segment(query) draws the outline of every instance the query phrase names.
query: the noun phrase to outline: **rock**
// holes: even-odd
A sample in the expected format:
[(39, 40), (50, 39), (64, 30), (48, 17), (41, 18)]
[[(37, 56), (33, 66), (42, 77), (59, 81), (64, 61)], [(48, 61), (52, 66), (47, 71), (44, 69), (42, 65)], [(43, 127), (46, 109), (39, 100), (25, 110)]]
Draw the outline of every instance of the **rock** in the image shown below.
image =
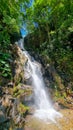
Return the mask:
[(35, 61), (33, 61), (33, 63), (37, 68), (41, 69), (41, 64), (39, 62)]
[(31, 95), (33, 90), (32, 91), (32, 86), (27, 85), (23, 84), (19, 84), (15, 87), (14, 88), (13, 93), (14, 97), (19, 97), (21, 101), (24, 101), (25, 96), (30, 95)]
[(60, 109), (60, 107), (58, 102), (56, 102), (54, 103), (54, 107), (58, 112)]
[(0, 123), (2, 123), (6, 121), (6, 119), (4, 114), (0, 109)]
[(23, 89), (29, 90), (27, 89), (32, 90), (32, 86), (23, 84), (22, 83), (18, 85), (17, 88), (20, 89), (25, 90)]
[(13, 88), (14, 84), (13, 82), (9, 82), (7, 86)]
[(3, 88), (3, 97), (6, 93), (6, 95), (13, 95), (13, 88), (11, 87), (7, 87), (7, 86)]
[(29, 72), (25, 69), (24, 79), (25, 78), (27, 80), (31, 78), (31, 72)]
[(15, 130), (24, 130), (24, 128), (18, 128)]
[(0, 112), (1, 110), (4, 114), (5, 112), (5, 108), (6, 107), (2, 106), (2, 100), (0, 106)]
[(11, 106), (11, 102), (12, 96), (10, 95), (4, 95), (2, 99), (2, 106), (6, 107), (10, 107)]
[(22, 50), (18, 47), (19, 46), (15, 44), (13, 47), (13, 51), (12, 49), (13, 53), (14, 59), (13, 67), (14, 65), (14, 82), (16, 85), (20, 82), (24, 82), (25, 81), (24, 74), (25, 73), (24, 70), (24, 66), (27, 60), (27, 59), (23, 53), (22, 54)]
[(15, 117), (15, 124), (18, 124), (21, 120), (21, 115), (17, 115), (19, 116)]
[(7, 89), (6, 88), (5, 94), (9, 94), (9, 90)]

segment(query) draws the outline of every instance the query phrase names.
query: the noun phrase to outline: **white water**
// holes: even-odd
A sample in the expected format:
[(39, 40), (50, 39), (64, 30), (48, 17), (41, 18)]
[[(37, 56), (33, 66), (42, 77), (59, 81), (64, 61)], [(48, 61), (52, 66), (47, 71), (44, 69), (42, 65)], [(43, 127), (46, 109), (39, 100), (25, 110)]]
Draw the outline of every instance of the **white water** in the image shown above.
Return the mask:
[(54, 122), (55, 124), (56, 122), (56, 118), (58, 118), (62, 117), (62, 115), (54, 109), (51, 102), (45, 89), (45, 85), (42, 75), (39, 65), (34, 61), (32, 61), (30, 56), (27, 51), (23, 51), (24, 55), (28, 58), (27, 66), (27, 70), (31, 73), (32, 83), (34, 89), (34, 93), (35, 107), (35, 111), (34, 116), (47, 122), (50, 121)]

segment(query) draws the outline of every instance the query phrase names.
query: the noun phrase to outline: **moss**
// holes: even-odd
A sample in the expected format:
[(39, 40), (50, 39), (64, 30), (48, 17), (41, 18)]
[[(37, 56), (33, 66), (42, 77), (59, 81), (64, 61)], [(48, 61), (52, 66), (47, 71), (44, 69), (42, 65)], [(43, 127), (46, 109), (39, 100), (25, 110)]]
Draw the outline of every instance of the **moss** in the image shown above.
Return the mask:
[(13, 92), (13, 96), (15, 97), (19, 97), (24, 94), (25, 95), (30, 95), (32, 92), (32, 90), (28, 88), (24, 89), (22, 89), (20, 88), (21, 84), (19, 84), (19, 85), (14, 87)]
[(17, 96), (19, 93), (19, 91), (17, 87), (14, 87), (13, 92), (13, 96), (16, 97), (17, 97)]
[(23, 105), (25, 104), (20, 103), (18, 106), (18, 109), (19, 113), (23, 114), (30, 109), (28, 108), (30, 107)]
[(62, 82), (62, 80), (60, 76), (56, 73), (53, 74), (56, 84), (57, 84), (57, 85), (60, 89), (64, 89), (65, 87)]

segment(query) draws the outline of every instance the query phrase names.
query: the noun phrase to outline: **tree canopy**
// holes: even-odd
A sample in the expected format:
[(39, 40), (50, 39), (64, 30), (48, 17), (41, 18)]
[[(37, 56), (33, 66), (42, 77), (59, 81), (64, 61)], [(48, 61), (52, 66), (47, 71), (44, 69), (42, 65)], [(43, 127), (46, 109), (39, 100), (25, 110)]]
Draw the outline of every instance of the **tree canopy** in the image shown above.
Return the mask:
[[(41, 53), (45, 53), (50, 56), (55, 63), (56, 66), (58, 70), (62, 75), (66, 74), (65, 76), (67, 77), (66, 80), (73, 80), (73, 61), (72, 63), (73, 57), (73, 52), (72, 54), (73, 48), (73, 1), (71, 0), (38, 0), (34, 0), (34, 1), (31, 7), (26, 9), (26, 17), (27, 29), (31, 32), (33, 33), (33, 37), (36, 37), (37, 37), (39, 46), (38, 46)], [(37, 40), (34, 40), (34, 46), (36, 41)], [(32, 38), (34, 39), (36, 38)]]
[(23, 23), (23, 19), (25, 19), (24, 16), (24, 12), (21, 10), (24, 8), (26, 9), (29, 2), (29, 0), (0, 0), (0, 75), (5, 77), (9, 76), (10, 79), (11, 75), (11, 71), (10, 66), (8, 61), (9, 57), (11, 60), (11, 55), (10, 53), (12, 52), (10, 52), (11, 36), (13, 40), (12, 40), (14, 43), (14, 37), (12, 36), (16, 34), (14, 33), (19, 33), (20, 31), (20, 29)]

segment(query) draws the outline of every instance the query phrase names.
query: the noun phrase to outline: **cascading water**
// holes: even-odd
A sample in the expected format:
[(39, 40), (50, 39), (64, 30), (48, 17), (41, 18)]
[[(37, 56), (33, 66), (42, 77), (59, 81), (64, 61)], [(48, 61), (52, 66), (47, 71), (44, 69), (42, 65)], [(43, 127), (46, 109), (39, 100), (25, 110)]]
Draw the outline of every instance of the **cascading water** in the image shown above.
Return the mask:
[[(54, 109), (51, 102), (45, 89), (45, 85), (42, 75), (40, 68), (36, 62), (31, 60), (31, 58), (27, 51), (24, 50), (23, 52), (24, 54), (28, 59), (27, 65), (27, 69), (31, 74), (32, 84), (34, 89), (34, 93), (35, 107), (36, 107), (35, 110), (34, 116), (47, 122), (50, 121), (54, 121), (52, 122), (56, 123), (56, 120), (55, 120), (58, 116), (58, 118), (61, 117), (62, 117), (62, 115)], [(23, 50), (22, 42), (21, 40), (21, 46)]]

